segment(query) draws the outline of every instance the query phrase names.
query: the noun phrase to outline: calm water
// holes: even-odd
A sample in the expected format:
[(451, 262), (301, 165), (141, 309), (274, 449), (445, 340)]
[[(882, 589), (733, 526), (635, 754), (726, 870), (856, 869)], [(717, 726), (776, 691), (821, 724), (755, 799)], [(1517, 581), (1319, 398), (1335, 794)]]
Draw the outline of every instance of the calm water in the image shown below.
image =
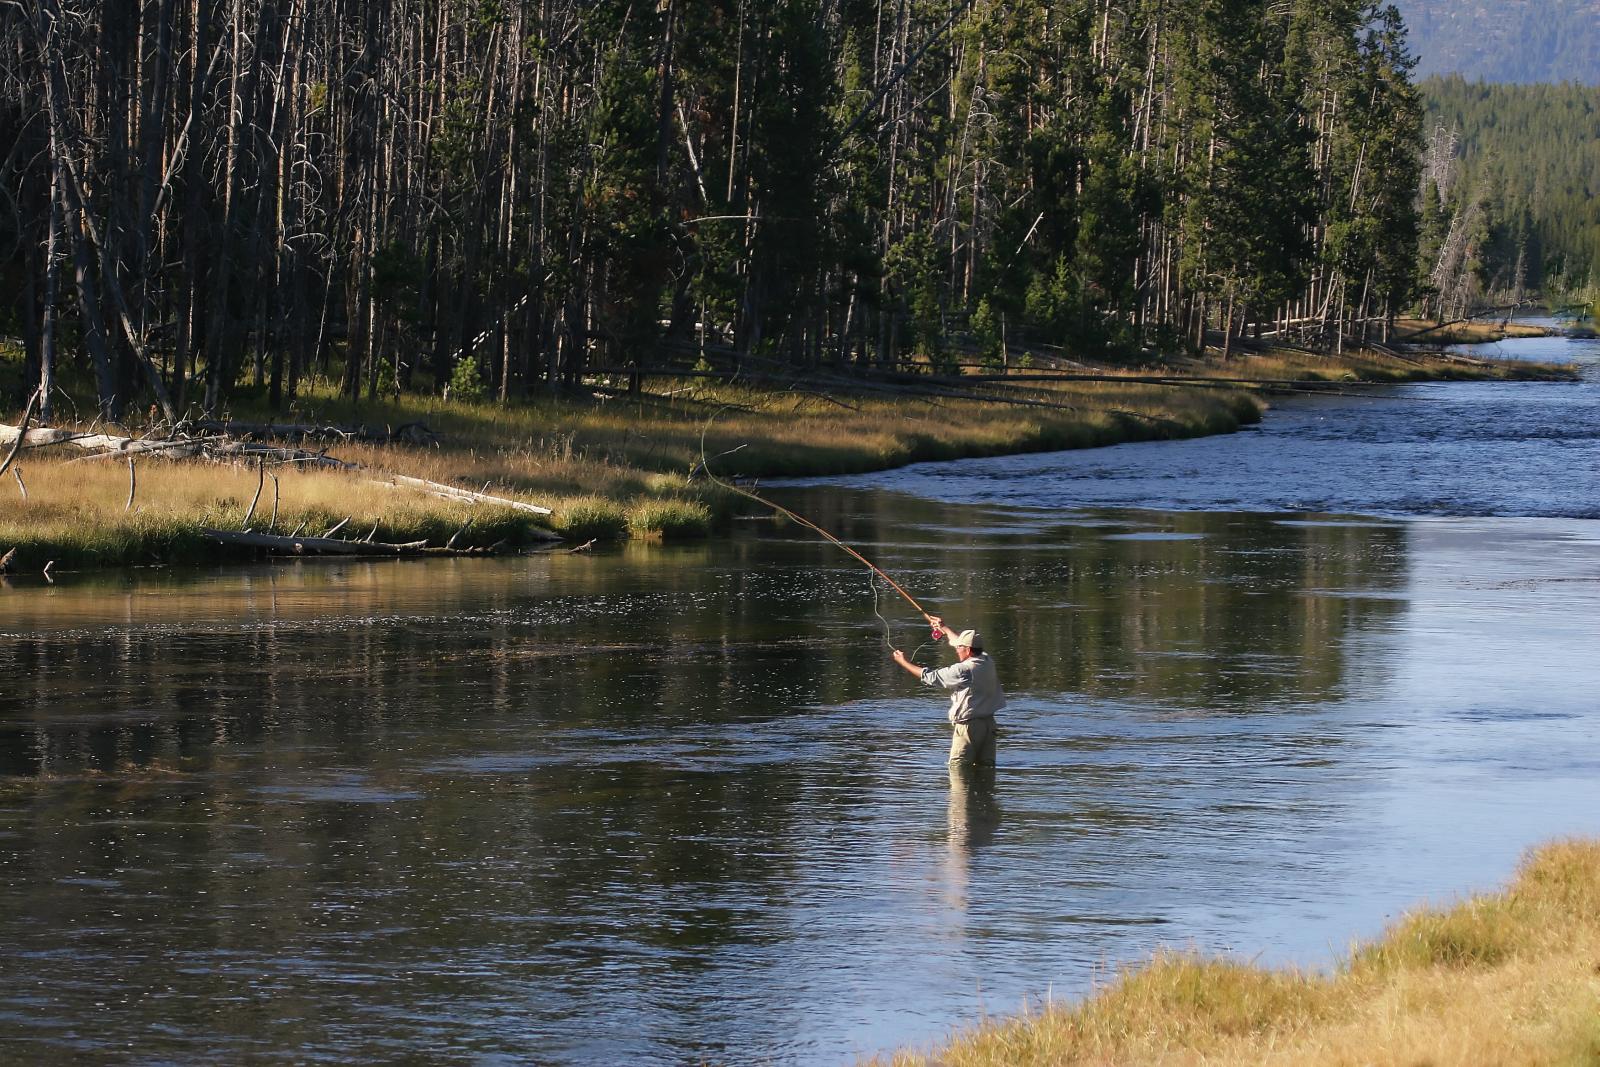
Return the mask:
[(1580, 383), (1436, 383), (1371, 390), (1368, 399), (1328, 396), (1279, 400), (1273, 417), (1242, 434), (1184, 443), (1144, 443), (1070, 453), (1013, 457), (963, 464), (927, 464), (850, 480), (850, 484), (891, 489), (950, 502), (1067, 508), (1090, 506), (1254, 511), (1320, 511), (1385, 516), (1543, 516), (1600, 519), (1600, 342), (1551, 337), (1464, 348), (1472, 355), (1579, 363), (1587, 372)]
[[(939, 1040), (953, 1025), (1084, 990), (1109, 967), (1168, 943), (1319, 966), (1408, 906), (1502, 883), (1524, 847), (1563, 833), (1600, 833), (1600, 487), (1595, 464), (1600, 411), (1594, 374), (1582, 385), (1405, 387), (1379, 400), (1297, 402), (1257, 431), (1222, 439), (914, 470), (838, 486), (783, 489), (785, 499), (857, 544), (955, 621), (984, 628), (1012, 697), (993, 779), (948, 777), (942, 701), (891, 666), (864, 569), (791, 529), (758, 522), (732, 543), (491, 561), (302, 564), (194, 573), (155, 570), (10, 583), (0, 605), (0, 1059), (297, 1062), (412, 1059), (496, 1063), (842, 1063), (863, 1052)], [(913, 649), (927, 635), (885, 594), (894, 642)], [(1594, 347), (1537, 341), (1560, 355), (1596, 362)]]

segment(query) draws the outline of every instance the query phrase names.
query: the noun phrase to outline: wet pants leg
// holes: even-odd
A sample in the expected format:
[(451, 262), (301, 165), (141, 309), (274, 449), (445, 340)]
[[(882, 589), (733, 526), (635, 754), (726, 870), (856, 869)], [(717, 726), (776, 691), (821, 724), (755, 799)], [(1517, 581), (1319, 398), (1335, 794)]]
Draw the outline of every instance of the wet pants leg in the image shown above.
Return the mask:
[(966, 723), (955, 724), (949, 759), (950, 762), (970, 763), (976, 765), (994, 765), (996, 757), (996, 739), (995, 720), (991, 717), (972, 719)]

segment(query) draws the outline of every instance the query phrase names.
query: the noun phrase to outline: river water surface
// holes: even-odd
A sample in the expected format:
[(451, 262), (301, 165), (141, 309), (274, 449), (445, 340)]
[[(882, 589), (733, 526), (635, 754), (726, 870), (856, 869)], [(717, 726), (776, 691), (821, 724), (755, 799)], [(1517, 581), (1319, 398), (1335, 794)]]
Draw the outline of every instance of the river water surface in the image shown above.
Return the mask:
[(927, 632), (838, 551), (764, 521), (730, 542), (485, 561), (327, 563), (12, 580), (0, 600), (0, 1045), (17, 1061), (623, 1063), (829, 1064), (904, 1044), (929, 1044), (977, 1018), (1084, 992), (1116, 966), (1168, 944), (1322, 968), (1408, 907), (1502, 884), (1527, 846), (1600, 827), (1600, 347), (1553, 339), (1502, 345), (1503, 353), (1582, 361), (1582, 384), (1432, 384), (1285, 404), (1259, 429), (1223, 438), (925, 467), (773, 493), (862, 548), (953, 622), (983, 628), (1011, 695), (994, 776), (950, 776), (943, 701), (889, 664), (879, 609), (909, 652)]

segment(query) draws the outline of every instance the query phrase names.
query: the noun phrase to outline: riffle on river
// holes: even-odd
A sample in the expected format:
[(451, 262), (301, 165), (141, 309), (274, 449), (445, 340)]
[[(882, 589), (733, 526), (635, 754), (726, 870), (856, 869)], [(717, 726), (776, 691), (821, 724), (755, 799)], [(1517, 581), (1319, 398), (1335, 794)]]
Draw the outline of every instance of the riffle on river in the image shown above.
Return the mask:
[(880, 610), (908, 652), (928, 635), (891, 592), (874, 593), (864, 568), (793, 527), (757, 521), (732, 541), (490, 561), (332, 562), (13, 579), (0, 600), (0, 1046), (16, 1062), (128, 1062), (843, 1063), (860, 1053), (938, 1041), (954, 1027), (1082, 991), (1162, 944), (1321, 967), (1408, 907), (1502, 884), (1524, 848), (1559, 835), (1600, 831), (1600, 355), (1593, 344), (1554, 340), (1504, 345), (1506, 354), (1583, 360), (1589, 377), (1571, 384), (1431, 384), (1286, 404), (1258, 430), (1223, 438), (925, 467), (773, 493), (865, 551), (933, 607), (985, 632), (1010, 695), (995, 775), (950, 775), (943, 701), (889, 664)]

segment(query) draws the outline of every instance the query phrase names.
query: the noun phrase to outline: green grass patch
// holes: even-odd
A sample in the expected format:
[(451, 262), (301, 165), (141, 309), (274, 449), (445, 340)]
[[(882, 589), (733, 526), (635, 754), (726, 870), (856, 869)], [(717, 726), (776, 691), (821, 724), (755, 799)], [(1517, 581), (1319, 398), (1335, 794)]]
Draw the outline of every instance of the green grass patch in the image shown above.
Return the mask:
[(709, 534), (712, 527), (712, 512), (706, 505), (695, 501), (677, 500), (642, 501), (629, 510), (627, 517), (627, 528), (634, 536), (672, 540), (700, 538)]
[(619, 539), (625, 535), (629, 527), (628, 514), (621, 505), (614, 501), (600, 497), (585, 497), (566, 502), (556, 507), (551, 529), (568, 540), (577, 541)]

